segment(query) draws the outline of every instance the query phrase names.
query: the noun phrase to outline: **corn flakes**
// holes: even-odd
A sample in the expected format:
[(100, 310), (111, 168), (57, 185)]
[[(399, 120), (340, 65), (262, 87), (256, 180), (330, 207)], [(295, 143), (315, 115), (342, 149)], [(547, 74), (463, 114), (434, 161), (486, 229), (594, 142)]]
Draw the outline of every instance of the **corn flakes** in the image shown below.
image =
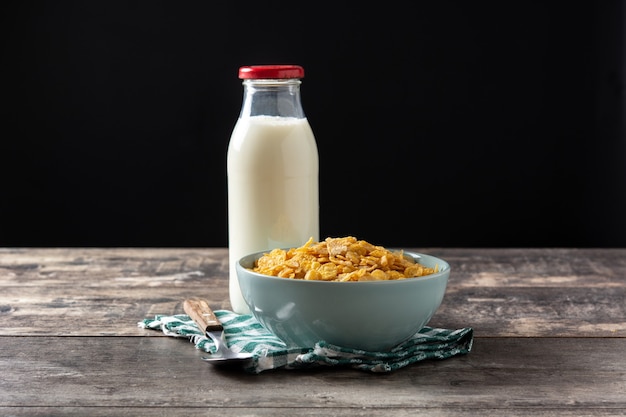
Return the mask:
[(301, 247), (287, 249), (274, 249), (260, 257), (255, 263), (253, 271), (266, 275), (295, 279), (333, 281), (369, 281), (392, 280), (420, 277), (438, 272), (438, 267), (430, 268), (420, 264), (409, 258), (404, 256), (403, 251), (392, 252), (381, 246), (376, 246), (363, 240), (358, 240), (353, 236), (337, 238), (327, 238), (322, 242), (315, 242), (312, 237)]

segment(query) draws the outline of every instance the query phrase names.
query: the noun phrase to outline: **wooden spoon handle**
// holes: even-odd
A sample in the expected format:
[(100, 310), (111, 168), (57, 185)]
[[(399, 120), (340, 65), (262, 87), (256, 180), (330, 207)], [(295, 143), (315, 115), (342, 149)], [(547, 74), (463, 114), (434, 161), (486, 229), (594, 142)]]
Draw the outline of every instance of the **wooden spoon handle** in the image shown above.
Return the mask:
[(201, 299), (188, 299), (184, 301), (183, 306), (185, 313), (189, 315), (200, 328), (203, 332), (214, 331), (220, 331), (224, 328), (206, 301)]

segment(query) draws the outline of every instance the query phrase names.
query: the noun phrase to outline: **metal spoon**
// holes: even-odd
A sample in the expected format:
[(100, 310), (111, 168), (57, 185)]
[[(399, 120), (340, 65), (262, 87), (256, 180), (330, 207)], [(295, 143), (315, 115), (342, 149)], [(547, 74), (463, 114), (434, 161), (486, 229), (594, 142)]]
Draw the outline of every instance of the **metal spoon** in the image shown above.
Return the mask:
[(198, 326), (215, 344), (216, 351), (207, 357), (202, 357), (202, 359), (213, 364), (230, 364), (240, 362), (251, 359), (253, 355), (250, 353), (240, 352), (236, 352), (230, 349), (222, 338), (223, 332), (223, 327), (219, 320), (205, 300), (197, 299), (189, 299), (184, 301), (183, 306), (185, 313), (191, 317)]

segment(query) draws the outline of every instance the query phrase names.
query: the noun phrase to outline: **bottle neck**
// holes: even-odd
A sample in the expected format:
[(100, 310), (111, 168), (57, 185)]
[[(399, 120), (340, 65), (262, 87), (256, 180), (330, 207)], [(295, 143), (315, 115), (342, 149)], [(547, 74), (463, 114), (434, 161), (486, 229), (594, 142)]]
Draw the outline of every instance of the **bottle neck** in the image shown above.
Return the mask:
[(240, 118), (263, 115), (267, 116), (300, 118), (305, 118), (304, 112), (301, 104), (300, 93), (301, 79), (247, 79), (243, 81), (244, 92), (243, 101)]

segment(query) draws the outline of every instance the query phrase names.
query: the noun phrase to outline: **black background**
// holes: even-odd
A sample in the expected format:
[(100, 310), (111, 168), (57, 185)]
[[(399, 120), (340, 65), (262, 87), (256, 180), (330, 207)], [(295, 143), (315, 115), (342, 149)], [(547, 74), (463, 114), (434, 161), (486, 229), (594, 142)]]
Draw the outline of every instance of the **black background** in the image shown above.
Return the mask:
[(569, 2), (381, 2), (370, 6), (292, 2), (202, 2), (128, 1), (58, 2), (3, 2), (2, 31), (2, 104), (0, 246), (227, 246), (226, 149), (241, 104), (242, 88), (236, 72), (242, 64), (297, 63), (306, 68), (302, 88), (303, 105), (317, 139), (320, 157), (321, 237), (351, 235), (380, 245), (517, 247), (534, 246), (626, 247), (626, 146), (624, 122), (625, 1)]

